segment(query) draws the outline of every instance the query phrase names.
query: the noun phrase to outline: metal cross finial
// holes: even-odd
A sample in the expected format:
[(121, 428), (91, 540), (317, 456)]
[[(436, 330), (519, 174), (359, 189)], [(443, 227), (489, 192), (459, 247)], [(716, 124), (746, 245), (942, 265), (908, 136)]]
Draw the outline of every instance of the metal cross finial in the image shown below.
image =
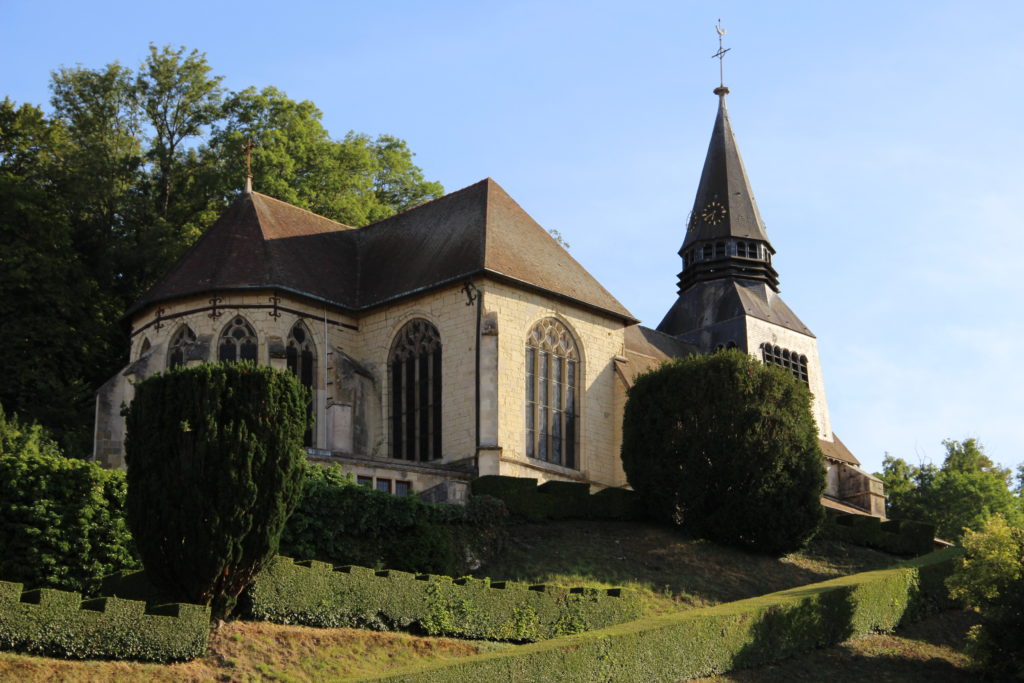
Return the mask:
[(721, 20), (719, 19), (715, 27), (718, 34), (719, 44), (719, 49), (711, 58), (718, 58), (720, 62), (720, 87), (724, 88), (724, 67), (723, 63), (725, 54), (732, 49), (730, 48), (723, 48), (723, 38), (727, 31), (721, 27)]
[(251, 158), (251, 152), (257, 146), (250, 137), (242, 146), (241, 150), (245, 153), (247, 169), (246, 184), (246, 191), (250, 193), (252, 192), (252, 181)]

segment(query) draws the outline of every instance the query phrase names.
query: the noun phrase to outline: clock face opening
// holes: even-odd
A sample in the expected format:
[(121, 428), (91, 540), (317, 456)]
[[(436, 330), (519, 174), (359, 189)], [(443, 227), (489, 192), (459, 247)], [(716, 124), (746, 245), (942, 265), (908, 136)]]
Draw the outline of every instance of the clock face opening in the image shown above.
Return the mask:
[(711, 201), (706, 205), (701, 213), (701, 218), (707, 223), (711, 225), (716, 225), (724, 219), (727, 213), (726, 208), (720, 203), (716, 201)]

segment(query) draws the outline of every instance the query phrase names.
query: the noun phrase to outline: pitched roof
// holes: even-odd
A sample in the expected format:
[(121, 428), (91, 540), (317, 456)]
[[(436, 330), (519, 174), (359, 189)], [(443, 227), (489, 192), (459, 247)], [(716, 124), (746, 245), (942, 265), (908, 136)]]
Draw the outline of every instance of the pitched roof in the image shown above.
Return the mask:
[(440, 285), (484, 274), (570, 300), (632, 323), (635, 318), (576, 261), (494, 181), (488, 179), (363, 228), (352, 228), (258, 193), (243, 194), (152, 289), (130, 308), (129, 313), (160, 301), (208, 291), (273, 288), (310, 296), (351, 311), (363, 310)]
[(833, 441), (831, 442), (819, 439), (819, 444), (823, 454), (826, 458), (843, 462), (858, 466), (861, 464), (860, 462), (837, 436), (833, 433)]
[(813, 337), (812, 333), (772, 288), (766, 284), (743, 280), (719, 279), (699, 282), (682, 292), (656, 329), (660, 332), (674, 336), (684, 335), (744, 316), (750, 316)]

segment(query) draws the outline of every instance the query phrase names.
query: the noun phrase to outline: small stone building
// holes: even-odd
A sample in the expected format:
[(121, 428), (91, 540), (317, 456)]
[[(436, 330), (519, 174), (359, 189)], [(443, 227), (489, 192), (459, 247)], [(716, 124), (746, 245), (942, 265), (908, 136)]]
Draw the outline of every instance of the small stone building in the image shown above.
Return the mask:
[(131, 400), (133, 383), (171, 366), (242, 358), (293, 371), (313, 392), (314, 427), (306, 437), (311, 460), (339, 463), (366, 485), (401, 496), (414, 492), (432, 500), (461, 500), (472, 477), (490, 474), (585, 482), (597, 487), (626, 485), (619, 457), (626, 391), (637, 374), (669, 358), (734, 346), (789, 369), (810, 386), (828, 470), (828, 499), (839, 505), (882, 516), (881, 486), (832, 433), (814, 336), (780, 300), (768, 242), (729, 125), (723, 92), (709, 152), (683, 247), (679, 298), (657, 330), (645, 328), (495, 182), (488, 179), (374, 224), (354, 229), (256, 192), (245, 191), (178, 262), (127, 314), (132, 328), (130, 363), (102, 387), (97, 398), (95, 459), (109, 467), (123, 467), (123, 404)]

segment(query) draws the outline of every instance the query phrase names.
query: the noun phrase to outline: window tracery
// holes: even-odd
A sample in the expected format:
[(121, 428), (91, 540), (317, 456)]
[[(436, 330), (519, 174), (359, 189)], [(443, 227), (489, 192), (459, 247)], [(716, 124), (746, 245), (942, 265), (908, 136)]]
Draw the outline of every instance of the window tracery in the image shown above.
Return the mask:
[(414, 319), (405, 325), (396, 336), (389, 355), (389, 372), (391, 396), (391, 457), (417, 461), (440, 459), (442, 442), (441, 415), (442, 348), (440, 336), (436, 327), (425, 319)]
[(577, 467), (578, 429), (578, 393), (580, 358), (575, 340), (564, 324), (553, 318), (547, 318), (538, 322), (531, 331), (526, 342), (526, 453), (529, 457), (573, 468)]
[(181, 325), (173, 336), (168, 346), (167, 367), (172, 368), (185, 364), (191, 349), (196, 342), (196, 334), (186, 325)]
[[(316, 351), (312, 340), (312, 336), (304, 323), (300, 320), (293, 325), (287, 340), (286, 357), (288, 370), (297, 378), (302, 385), (313, 390), (315, 382)], [(313, 446), (312, 423), (304, 435), (304, 446)], [(312, 415), (313, 403), (311, 402), (307, 408), (307, 413)]]
[(218, 357), (220, 361), (232, 361), (248, 360), (256, 362), (258, 358), (258, 342), (256, 334), (251, 325), (241, 316), (236, 316), (224, 329), (220, 338)]

